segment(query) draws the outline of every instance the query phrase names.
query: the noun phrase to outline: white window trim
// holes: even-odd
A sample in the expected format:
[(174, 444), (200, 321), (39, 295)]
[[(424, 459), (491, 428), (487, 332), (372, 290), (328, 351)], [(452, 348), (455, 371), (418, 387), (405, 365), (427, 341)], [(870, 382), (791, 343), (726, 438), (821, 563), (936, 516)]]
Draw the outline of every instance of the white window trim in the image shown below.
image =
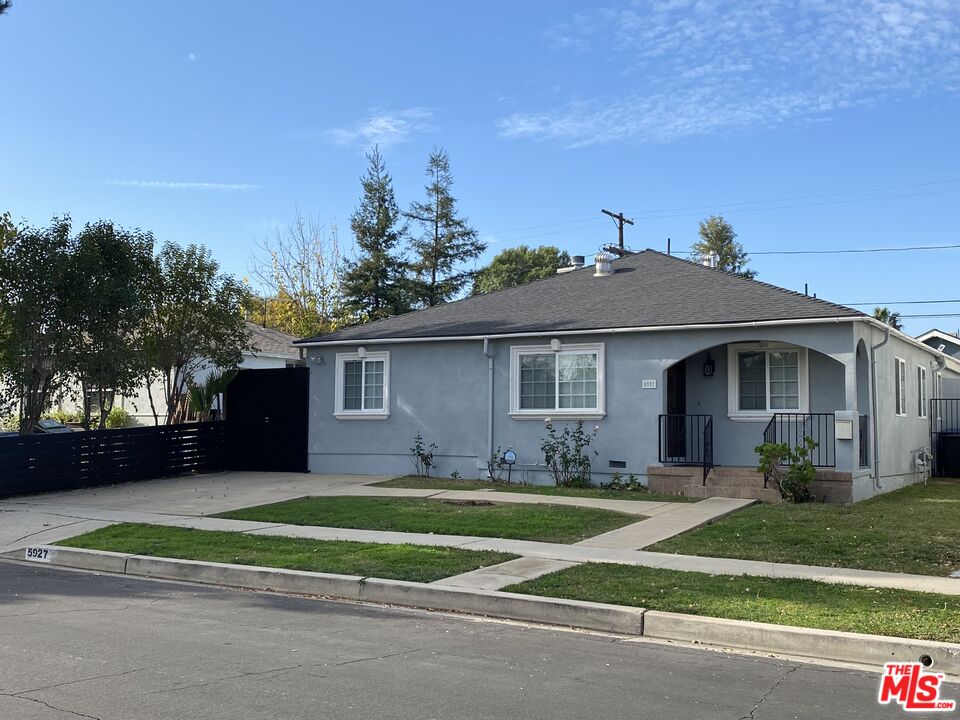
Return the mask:
[[(894, 398), (896, 406), (894, 414), (898, 417), (907, 417), (907, 400), (906, 393), (907, 387), (906, 364), (906, 360), (895, 356), (895, 379)], [(897, 390), (899, 387), (899, 403), (897, 403)]]
[(927, 388), (927, 369), (922, 365), (917, 365), (918, 372), (917, 376), (918, 384), (918, 417), (922, 419), (927, 419), (928, 415), (927, 407), (929, 398), (929, 394)]
[[(569, 344), (563, 343), (559, 352), (553, 350), (550, 345), (540, 346), (527, 345), (511, 346), (510, 365), (510, 416), (515, 419), (541, 419), (557, 417), (571, 419), (599, 419), (605, 417), (605, 343), (587, 344)], [(520, 409), (520, 358), (525, 355), (554, 353), (559, 354), (595, 352), (597, 356), (597, 408)]]
[[(731, 420), (751, 422), (769, 421), (776, 412), (793, 413), (809, 413), (809, 395), (808, 352), (807, 348), (776, 342), (762, 342), (760, 343), (742, 343), (728, 344), (728, 416)], [(737, 356), (738, 352), (768, 352), (786, 350), (798, 352), (799, 409), (769, 410), (739, 410), (739, 365)], [(770, 402), (770, 362), (766, 361), (766, 404), (768, 409)]]
[[(339, 419), (346, 420), (386, 420), (390, 415), (390, 352), (368, 352), (363, 357), (358, 353), (336, 353), (335, 390), (335, 407), (334, 416)], [(384, 372), (383, 393), (384, 397), (383, 408), (364, 410), (344, 410), (344, 367), (346, 362), (354, 360), (383, 361), (384, 365)]]

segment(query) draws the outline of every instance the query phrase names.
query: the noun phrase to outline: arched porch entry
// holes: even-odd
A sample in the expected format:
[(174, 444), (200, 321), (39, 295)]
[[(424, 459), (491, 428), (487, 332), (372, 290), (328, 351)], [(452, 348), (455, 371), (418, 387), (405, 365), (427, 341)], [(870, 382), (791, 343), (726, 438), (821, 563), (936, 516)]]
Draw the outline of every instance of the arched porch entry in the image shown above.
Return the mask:
[(759, 340), (716, 345), (700, 350), (667, 366), (664, 372), (663, 410), (659, 420), (659, 460), (663, 465), (702, 467), (704, 484), (712, 468), (721, 466), (755, 469), (757, 462), (755, 448), (765, 442), (784, 442), (795, 446), (809, 435), (818, 445), (811, 455), (815, 465), (825, 468), (836, 468), (836, 411), (847, 411), (846, 368), (843, 362), (811, 348), (772, 340)]

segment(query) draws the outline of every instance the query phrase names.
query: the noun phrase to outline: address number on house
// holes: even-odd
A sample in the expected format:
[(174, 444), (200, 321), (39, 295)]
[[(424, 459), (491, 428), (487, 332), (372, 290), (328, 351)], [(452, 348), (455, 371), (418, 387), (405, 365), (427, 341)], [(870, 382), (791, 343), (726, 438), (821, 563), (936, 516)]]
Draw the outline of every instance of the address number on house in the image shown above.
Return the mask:
[(51, 551), (47, 548), (41, 547), (29, 547), (25, 549), (25, 559), (36, 562), (50, 563), (52, 559)]

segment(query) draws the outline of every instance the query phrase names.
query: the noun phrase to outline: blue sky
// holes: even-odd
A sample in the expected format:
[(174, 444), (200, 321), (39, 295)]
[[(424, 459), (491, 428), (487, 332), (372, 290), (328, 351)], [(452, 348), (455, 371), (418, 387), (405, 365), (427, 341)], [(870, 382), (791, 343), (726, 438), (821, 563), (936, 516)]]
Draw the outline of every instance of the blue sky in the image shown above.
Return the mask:
[[(77, 223), (103, 218), (152, 230), (160, 240), (206, 243), (228, 271), (244, 275), (252, 249), (296, 210), (338, 225), (341, 244), (350, 247), (349, 217), (357, 202), (366, 147), (380, 143), (403, 207), (422, 195), (424, 161), (433, 146), (442, 144), (450, 154), (461, 210), (490, 244), (486, 258), (510, 245), (550, 243), (583, 255), (616, 238), (614, 225), (599, 209), (622, 210), (637, 221), (626, 233), (630, 247), (684, 250), (696, 239), (697, 220), (716, 211), (732, 222), (748, 252), (954, 244), (960, 200), (960, 6), (951, 0), (725, 2), (676, 0), (596, 5), (568, 2), (163, 2), (18, 0), (1, 20), (0, 209), (38, 225), (57, 213), (70, 213)], [(752, 265), (766, 281), (846, 303), (960, 298), (955, 281), (960, 249), (862, 255), (754, 256)], [(960, 317), (907, 320), (908, 331), (960, 328)], [(897, 307), (905, 313), (960, 313), (959, 304)]]

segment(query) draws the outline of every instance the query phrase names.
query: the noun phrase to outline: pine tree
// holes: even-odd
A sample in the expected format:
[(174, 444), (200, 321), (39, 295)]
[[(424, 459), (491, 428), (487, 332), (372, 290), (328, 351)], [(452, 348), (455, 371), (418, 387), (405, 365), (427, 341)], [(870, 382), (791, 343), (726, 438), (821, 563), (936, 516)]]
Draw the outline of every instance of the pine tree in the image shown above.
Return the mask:
[(692, 246), (693, 261), (700, 262), (715, 252), (718, 259), (717, 268), (745, 277), (750, 278), (756, 277), (757, 271), (745, 268), (749, 258), (741, 243), (736, 241), (737, 235), (732, 226), (723, 216), (711, 216), (700, 222), (699, 227), (700, 240)]
[(358, 259), (346, 262), (347, 268), (343, 281), (343, 291), (348, 315), (359, 322), (377, 320), (410, 311), (410, 306), (404, 286), (405, 261), (396, 255), (397, 247), (405, 232), (405, 226), (397, 224), (401, 216), (394, 194), (391, 175), (386, 169), (379, 147), (375, 146), (366, 156), (369, 164), (366, 175), (361, 179), (362, 195), (360, 203), (351, 218), (351, 228), (360, 253)]
[(470, 227), (466, 220), (458, 216), (455, 199), (450, 192), (453, 182), (447, 153), (441, 148), (435, 148), (429, 157), (426, 174), (431, 180), (426, 186), (426, 202), (413, 202), (406, 216), (420, 227), (420, 234), (411, 238), (411, 245), (416, 254), (413, 266), (416, 278), (412, 281), (414, 300), (421, 306), (431, 307), (454, 299), (472, 280), (474, 272), (464, 269), (463, 264), (481, 255), (486, 248), (486, 244), (480, 241), (476, 230)]

